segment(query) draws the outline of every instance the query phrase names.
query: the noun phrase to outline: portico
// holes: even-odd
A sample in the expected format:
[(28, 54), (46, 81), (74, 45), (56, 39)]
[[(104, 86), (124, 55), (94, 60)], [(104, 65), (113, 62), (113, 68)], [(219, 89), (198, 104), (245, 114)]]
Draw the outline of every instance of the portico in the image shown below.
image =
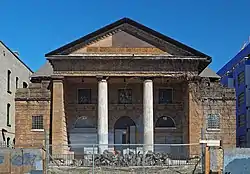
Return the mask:
[[(181, 126), (188, 123), (186, 111), (189, 109), (184, 104), (188, 98), (188, 86), (189, 80), (197, 76), (210, 63), (210, 57), (189, 47), (151, 30), (140, 24), (126, 18), (116, 22), (110, 26), (105, 27), (78, 40), (64, 46), (45, 55), (53, 68), (52, 83), (53, 81), (52, 116), (52, 144), (69, 144), (86, 143), (99, 144), (99, 153), (108, 148), (108, 144), (130, 143), (143, 144), (146, 151), (154, 151), (153, 143), (187, 143), (189, 140), (186, 134), (189, 128)], [(115, 123), (123, 119), (127, 123), (123, 125)], [(58, 120), (60, 124), (54, 123), (53, 119)], [(160, 119), (163, 124), (156, 124)]]

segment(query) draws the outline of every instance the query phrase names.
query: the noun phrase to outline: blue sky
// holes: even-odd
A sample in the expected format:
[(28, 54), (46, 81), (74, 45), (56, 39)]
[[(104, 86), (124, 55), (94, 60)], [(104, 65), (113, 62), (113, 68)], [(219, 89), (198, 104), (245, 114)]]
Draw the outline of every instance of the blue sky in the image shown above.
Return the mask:
[(38, 1), (30, 0), (0, 0), (1, 13), (0, 30), (0, 39), (13, 50), (19, 52), (22, 60), (34, 71), (38, 69), (45, 61), (44, 53), (45, 54), (65, 44), (102, 27), (123, 17), (128, 17), (183, 43), (212, 56), (213, 61), (210, 67), (216, 71), (221, 67), (240, 50), (244, 42), (248, 40), (250, 33), (250, 21), (249, 14), (250, 0), (155, 0), (123, 0), (118, 1), (110, 0), (94, 0), (90, 1), (84, 0), (42, 0)]

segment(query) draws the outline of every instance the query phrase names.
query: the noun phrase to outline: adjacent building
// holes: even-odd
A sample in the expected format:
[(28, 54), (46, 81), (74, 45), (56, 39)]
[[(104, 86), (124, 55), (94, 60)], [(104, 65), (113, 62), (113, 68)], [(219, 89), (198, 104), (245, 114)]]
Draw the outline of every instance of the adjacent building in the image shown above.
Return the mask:
[(236, 121), (237, 129), (236, 133), (237, 141), (237, 146), (240, 147), (250, 147), (250, 134), (249, 130), (250, 126), (250, 44), (249, 44), (245, 47), (233, 58), (218, 71), (218, 75), (222, 76), (221, 77), (221, 83), (225, 86), (232, 88), (235, 88), (236, 92), (236, 117), (237, 123)]
[[(101, 144), (98, 152), (103, 152), (107, 147), (117, 149), (122, 148), (114, 144), (145, 144), (146, 150), (175, 152), (173, 148), (161, 149), (153, 144), (186, 144), (199, 143), (201, 136), (201, 131), (203, 127), (205, 139), (222, 140), (222, 147), (235, 147), (235, 91), (220, 84), (220, 77), (208, 67), (212, 60), (209, 56), (164, 35), (128, 18), (124, 18), (46, 54), (47, 63), (31, 76), (31, 82), (28, 88), (18, 89), (16, 97), (16, 147), (41, 147), (45, 138), (44, 131), (48, 131), (52, 154), (73, 153), (79, 153), (84, 150), (81, 146), (73, 146), (77, 144)], [(186, 154), (195, 155), (199, 154), (199, 146), (190, 146), (183, 148)]]
[(0, 123), (1, 135), (0, 142), (9, 145), (15, 143), (15, 93), (18, 88), (27, 88), (30, 80), (30, 76), (33, 72), (19, 59), (18, 53), (10, 50), (4, 43), (0, 41), (0, 89), (1, 93), (0, 100)]

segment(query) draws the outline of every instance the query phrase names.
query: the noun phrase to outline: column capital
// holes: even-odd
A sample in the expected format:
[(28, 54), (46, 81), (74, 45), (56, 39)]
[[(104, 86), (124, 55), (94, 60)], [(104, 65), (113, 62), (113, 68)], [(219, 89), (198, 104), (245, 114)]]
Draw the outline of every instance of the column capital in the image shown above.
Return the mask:
[(153, 81), (154, 77), (141, 77), (141, 80), (146, 81)]
[(110, 78), (107, 76), (96, 76), (97, 80), (100, 81), (106, 81)]
[(52, 81), (63, 81), (64, 80), (64, 76), (62, 76), (52, 75), (51, 77)]

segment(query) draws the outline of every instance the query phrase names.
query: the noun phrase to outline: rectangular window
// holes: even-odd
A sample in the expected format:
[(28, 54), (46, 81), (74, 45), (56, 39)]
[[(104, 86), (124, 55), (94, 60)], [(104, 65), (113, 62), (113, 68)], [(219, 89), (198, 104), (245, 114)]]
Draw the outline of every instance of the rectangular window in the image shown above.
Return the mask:
[(238, 126), (241, 127), (245, 126), (246, 119), (246, 115), (244, 114), (242, 114), (238, 116)]
[(132, 89), (119, 89), (118, 92), (118, 98), (119, 96), (118, 100), (120, 104), (132, 104)]
[(244, 96), (245, 98), (244, 93), (245, 92), (243, 92), (239, 94), (238, 99), (238, 106), (241, 106), (244, 102)]
[(78, 89), (78, 104), (90, 104), (91, 102), (91, 89)]
[(32, 129), (43, 129), (43, 116), (42, 115), (38, 115), (36, 116), (32, 116)]
[(11, 79), (11, 72), (12, 71), (8, 70), (7, 77), (7, 92), (10, 93), (11, 93), (11, 89), (10, 85), (11, 81), (10, 83)]
[(244, 71), (239, 73), (237, 78), (238, 80), (238, 86), (241, 84), (243, 84), (245, 80), (245, 75)]
[(19, 78), (17, 76), (16, 78), (16, 89), (18, 89), (19, 82)]
[(220, 116), (217, 114), (209, 114), (207, 117), (207, 129), (220, 129)]
[(11, 106), (8, 102), (7, 107), (7, 126), (11, 127), (10, 120), (10, 108)]
[(239, 140), (238, 138), (239, 143), (239, 147), (245, 147), (246, 143), (246, 136), (242, 135), (244, 136), (239, 136)]
[(165, 104), (172, 103), (173, 101), (173, 90), (171, 89), (159, 89), (159, 104)]

